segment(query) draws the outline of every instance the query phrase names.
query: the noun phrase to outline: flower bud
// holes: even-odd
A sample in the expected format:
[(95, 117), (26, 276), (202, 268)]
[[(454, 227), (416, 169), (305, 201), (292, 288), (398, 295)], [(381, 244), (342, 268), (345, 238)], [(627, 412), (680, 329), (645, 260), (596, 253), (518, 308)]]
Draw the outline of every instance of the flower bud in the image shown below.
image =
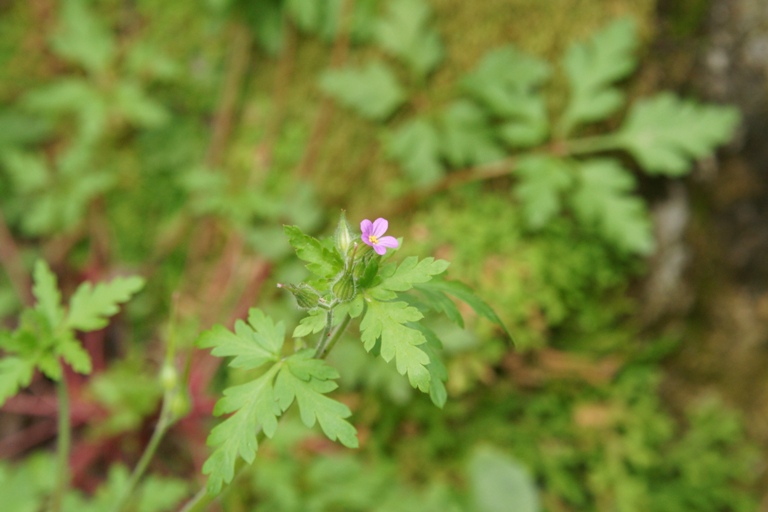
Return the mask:
[(351, 273), (343, 273), (336, 282), (332, 285), (332, 291), (335, 297), (341, 302), (346, 302), (353, 299), (356, 294), (356, 287), (354, 278)]
[(344, 211), (342, 210), (339, 221), (334, 236), (335, 247), (344, 258), (353, 245), (355, 236), (346, 218)]
[(296, 297), (297, 304), (300, 309), (313, 309), (317, 307), (322, 299), (321, 299), (320, 295), (315, 289), (308, 285), (303, 283), (299, 285), (287, 284), (282, 284), (278, 283), (277, 287), (285, 289), (292, 293)]
[(160, 375), (160, 380), (164, 390), (166, 391), (170, 391), (176, 388), (178, 384), (178, 373), (176, 369), (173, 365), (169, 364), (164, 364), (161, 370)]

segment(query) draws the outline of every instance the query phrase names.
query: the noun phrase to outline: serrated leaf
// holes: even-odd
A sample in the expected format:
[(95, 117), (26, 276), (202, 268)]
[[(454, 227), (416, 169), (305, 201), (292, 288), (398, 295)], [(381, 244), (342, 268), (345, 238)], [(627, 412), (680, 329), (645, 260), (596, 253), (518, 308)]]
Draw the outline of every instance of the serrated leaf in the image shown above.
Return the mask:
[(603, 159), (585, 161), (579, 164), (578, 187), (571, 200), (574, 212), (581, 222), (595, 229), (620, 249), (641, 254), (648, 254), (653, 248), (652, 226), (644, 202), (633, 194), (635, 183), (633, 176), (616, 161)]
[(254, 369), (271, 361), (279, 361), (285, 337), (285, 326), (283, 322), (275, 323), (260, 310), (253, 308), (249, 314), (248, 324), (239, 319), (235, 324), (233, 332), (219, 325), (201, 334), (197, 344), (204, 348), (213, 348), (211, 353), (218, 357), (234, 357), (229, 365), (234, 368), (243, 368)]
[(64, 311), (61, 305), (61, 295), (57, 283), (57, 279), (45, 261), (39, 259), (35, 264), (33, 275), (33, 294), (37, 302), (35, 308), (40, 311), (48, 323), (50, 328), (53, 329), (60, 325), (64, 317)]
[(540, 155), (534, 155), (527, 157), (521, 158), (514, 174), (518, 181), (514, 189), (514, 195), (520, 202), (524, 219), (528, 227), (535, 229), (541, 228), (561, 211), (562, 205), (561, 195), (569, 188), (573, 181), (572, 172), (561, 159)]
[(466, 285), (457, 281), (451, 281), (438, 279), (434, 279), (428, 282), (416, 285), (416, 289), (450, 294), (464, 302), (468, 305), (478, 314), (484, 317), (499, 326), (511, 339), (512, 337), (506, 327), (496, 313), (489, 305), (476, 295), (472, 289)]
[(66, 319), (67, 327), (84, 331), (90, 331), (100, 329), (106, 326), (108, 322), (107, 318), (116, 314), (119, 310), (118, 305), (126, 302), (144, 286), (144, 279), (137, 276), (118, 277), (109, 282), (97, 283), (95, 286), (87, 282), (81, 284), (70, 299), (69, 308)]
[(364, 68), (349, 68), (327, 70), (320, 78), (320, 88), (342, 105), (356, 112), (360, 115), (368, 119), (380, 121), (390, 116), (404, 101), (404, 92), (391, 70), (380, 61), (371, 61)]
[[(327, 0), (320, 2), (313, 0), (287, 0), (286, 7), (295, 20), (297, 24), (303, 31), (319, 35), (329, 41), (336, 34), (342, 7), (342, 0)], [(256, 17), (261, 14), (260, 11)]]
[(22, 358), (9, 356), (0, 359), (0, 407), (4, 404), (7, 399), (17, 394), (20, 388), (28, 386), (30, 384), (34, 369), (34, 364)]
[(326, 312), (321, 310), (312, 311), (305, 317), (301, 320), (299, 324), (294, 330), (292, 337), (299, 338), (322, 331), (325, 327), (326, 323)]
[(427, 366), (430, 362), (428, 355), (417, 346), (426, 343), (426, 339), (422, 333), (405, 325), (406, 323), (419, 321), (423, 316), (418, 310), (404, 302), (381, 302), (377, 300), (371, 300), (367, 305), (367, 310), (360, 325), (362, 341), (366, 350), (370, 352), (376, 344), (377, 340), (381, 339), (380, 354), (383, 359), (388, 362), (394, 358), (398, 372), (402, 375), (407, 375), (412, 386), (425, 392), (429, 392), (430, 382), (430, 376)]
[(462, 83), (465, 90), (495, 115), (505, 121), (499, 134), (512, 147), (527, 147), (542, 142), (548, 136), (548, 120), (545, 101), (538, 89), (549, 76), (550, 72), (547, 64), (541, 60), (525, 55), (509, 45), (491, 52), (485, 56), (478, 66)]
[(284, 226), (284, 230), (289, 239), (289, 241), (296, 251), (296, 255), (302, 260), (308, 263), (306, 266), (308, 270), (321, 277), (327, 278), (332, 277), (339, 273), (343, 268), (343, 263), (340, 256), (335, 252), (327, 249), (316, 239), (305, 234), (296, 226)]
[(163, 106), (150, 98), (141, 87), (138, 83), (131, 81), (123, 81), (117, 85), (114, 92), (113, 107), (121, 112), (124, 118), (131, 122), (134, 126), (153, 128), (157, 127), (165, 123), (169, 119), (169, 114)]
[(386, 150), (389, 157), (395, 159), (416, 184), (423, 185), (432, 183), (440, 179), (444, 174), (443, 166), (440, 161), (439, 140), (437, 132), (430, 122), (420, 119), (414, 119), (397, 128), (386, 141)]
[(58, 343), (56, 352), (61, 357), (77, 372), (81, 374), (90, 374), (92, 370), (92, 362), (89, 354), (82, 346), (79, 341), (70, 335), (62, 337)]
[(232, 481), (236, 461), (238, 456), (249, 463), (253, 463), (258, 447), (257, 434), (260, 428), (269, 437), (273, 436), (277, 426), (277, 418), (281, 413), (280, 407), (274, 397), (273, 381), (281, 366), (275, 364), (270, 370), (254, 381), (241, 385), (228, 388), (224, 391), (224, 397), (218, 401), (214, 410), (215, 415), (237, 411), (214, 428), (208, 437), (207, 444), (216, 448), (203, 465), (202, 472), (209, 475), (207, 486), (209, 494), (218, 494), (224, 484)]
[(624, 101), (624, 95), (612, 85), (629, 75), (636, 68), (637, 60), (634, 55), (638, 42), (635, 22), (630, 17), (615, 21), (594, 35), (586, 42), (572, 44), (567, 51), (563, 61), (571, 92), (569, 102), (562, 119), (564, 135), (570, 133), (578, 124), (597, 121), (604, 119), (618, 110)]
[(42, 156), (9, 149), (2, 154), (2, 163), (11, 180), (15, 192), (22, 195), (39, 191), (49, 185), (50, 179), (48, 168), (45, 161)]
[(275, 396), (284, 412), (296, 400), (302, 421), (308, 427), (312, 427), (317, 422), (327, 437), (333, 441), (339, 440), (343, 445), (352, 448), (358, 448), (357, 430), (344, 419), (350, 416), (351, 412), (347, 406), (324, 395), (338, 387), (331, 379), (338, 378), (338, 372), (322, 360), (312, 358), (312, 350), (305, 350), (285, 359), (285, 367), (275, 379)]
[(712, 153), (718, 145), (725, 143), (731, 138), (740, 118), (735, 108), (710, 105), (702, 105), (690, 100), (682, 100), (669, 93), (662, 93), (649, 99), (636, 102), (632, 107), (622, 128), (616, 135), (617, 144), (631, 153), (648, 174), (663, 174), (671, 176), (681, 176), (689, 172), (693, 160), (704, 157)]
[(437, 351), (442, 348), (442, 343), (435, 333), (430, 329), (420, 323), (415, 323), (411, 326), (418, 330), (425, 336), (427, 342), (419, 347), (428, 355), (430, 362), (427, 367), (430, 374), (430, 388), (429, 392), (431, 401), (439, 408), (443, 408), (447, 399), (447, 391), (444, 383), (448, 377), (447, 369), (438, 355)]
[(460, 100), (450, 105), (440, 117), (440, 147), (442, 153), (450, 164), (456, 167), (478, 165), (498, 160), (504, 157), (505, 153), (496, 142), (490, 121), (482, 110), (470, 101)]
[(376, 39), (386, 52), (404, 61), (418, 76), (423, 78), (439, 64), (443, 56), (443, 50), (438, 33), (429, 25), (430, 13), (429, 5), (421, 0), (394, 0), (387, 3), (387, 11), (385, 17), (376, 26)]
[(62, 5), (59, 24), (51, 40), (53, 48), (59, 55), (81, 65), (89, 71), (97, 73), (105, 71), (115, 54), (115, 48), (113, 36), (106, 27), (100, 24), (100, 19), (90, 11), (83, 0), (69, 0)]
[(436, 260), (432, 257), (425, 258), (420, 260), (415, 256), (410, 256), (401, 263), (392, 274), (384, 278), (379, 286), (384, 289), (395, 291), (406, 291), (411, 289), (415, 284), (424, 283), (432, 279), (432, 277), (445, 271), (449, 267), (449, 262), (442, 260)]

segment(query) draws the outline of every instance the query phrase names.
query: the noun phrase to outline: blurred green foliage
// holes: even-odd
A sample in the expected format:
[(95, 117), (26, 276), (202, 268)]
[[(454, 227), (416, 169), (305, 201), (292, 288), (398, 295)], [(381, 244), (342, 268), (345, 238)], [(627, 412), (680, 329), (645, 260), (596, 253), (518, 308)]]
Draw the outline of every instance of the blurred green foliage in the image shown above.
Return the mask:
[[(152, 421), (160, 391), (130, 384), (159, 363), (173, 294), (180, 297), (174, 319), (185, 358), (198, 331), (242, 314), (255, 301), (274, 316), (298, 320), (293, 303), (271, 290), (276, 281), (296, 281), (304, 268), (289, 259), (281, 224), (294, 224), (311, 233), (326, 227), (344, 207), (352, 220), (387, 212), (407, 254), (429, 254), (452, 261), (450, 275), (474, 287), (496, 310), (515, 338), (515, 351), (503, 332), (468, 315), (469, 334), (447, 323), (430, 325), (445, 341), (448, 398), (443, 412), (413, 391), (391, 366), (367, 359), (361, 346), (340, 344), (330, 360), (341, 369), (339, 398), (350, 406), (362, 446), (355, 452), (328, 446), (288, 413), (278, 434), (258, 453), (255, 470), (224, 498), (229, 511), (258, 504), (266, 510), (466, 510), (493, 512), (501, 501), (516, 499), (520, 510), (754, 511), (754, 454), (736, 414), (714, 398), (691, 403), (685, 418), (674, 418), (659, 397), (660, 360), (646, 355), (663, 342), (639, 333), (631, 289), (654, 242), (647, 204), (637, 193), (637, 175), (680, 177), (730, 135), (737, 120), (734, 111), (660, 93), (638, 101), (620, 88), (636, 69), (642, 43), (630, 18), (598, 26), (602, 2), (573, 2), (556, 10), (574, 16), (572, 32), (550, 37), (537, 25), (535, 43), (514, 40), (502, 27), (512, 11), (557, 22), (547, 2), (515, 2), (496, 19), (442, 19), (446, 12), (466, 9), (446, 1), (211, 0), (201, 4), (70, 0), (36, 11), (33, 1), (0, 4), (0, 182), (0, 211), (19, 253), (4, 252), (0, 310), (9, 319), (22, 308), (24, 278), (40, 254), (52, 262), (67, 296), (84, 279), (132, 271), (147, 277), (147, 291), (137, 298), (107, 340), (109, 368), (97, 368), (87, 396), (107, 412), (89, 430), (96, 438), (121, 435), (130, 448), (142, 440), (141, 428)], [(206, 449), (195, 430), (211, 428), (209, 415), (192, 415), (176, 433), (192, 448), (167, 464), (143, 481), (135, 511), (171, 510), (190, 493)], [(9, 512), (38, 510), (53, 486), (52, 461), (39, 452), (0, 464), (0, 501)], [(75, 491), (66, 500), (65, 510), (103, 510), (125, 487), (129, 473), (117, 462), (92, 498)], [(4, 343), (2, 395), (8, 396), (29, 379), (8, 371), (15, 361)], [(642, 15), (642, 3), (616, 2), (615, 14)], [(211, 381), (221, 388), (243, 375), (222, 370)], [(203, 401), (207, 390), (195, 388), (193, 400)], [(602, 374), (604, 360), (616, 361)]]

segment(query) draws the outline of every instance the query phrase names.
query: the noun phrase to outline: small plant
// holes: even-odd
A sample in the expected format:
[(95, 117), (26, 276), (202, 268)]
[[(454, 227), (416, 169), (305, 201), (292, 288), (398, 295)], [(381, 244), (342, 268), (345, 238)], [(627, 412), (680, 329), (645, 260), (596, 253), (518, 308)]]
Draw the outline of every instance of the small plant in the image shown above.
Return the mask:
[[(351, 415), (349, 407), (325, 395), (335, 389), (339, 372), (323, 360), (343, 335), (352, 320), (360, 318), (360, 340), (367, 351), (395, 364), (398, 372), (407, 377), (412, 387), (428, 394), (435, 405), (442, 407), (447, 399), (444, 384), (447, 374), (438, 354), (442, 346), (438, 336), (420, 321), (429, 311), (446, 312), (449, 318), (461, 323), (461, 316), (448, 294), (464, 299), (475, 311), (503, 327), (495, 313), (461, 284), (436, 278), (448, 268), (448, 261), (410, 256), (398, 265), (388, 260), (401, 241), (385, 235), (389, 223), (383, 218), (361, 221), (362, 236), (357, 237), (342, 213), (334, 237), (322, 241), (305, 234), (297, 226), (286, 226), (285, 231), (294, 249), (314, 277), (302, 283), (277, 285), (294, 295), (298, 306), (307, 313), (291, 333), (297, 344), (292, 353), (285, 354), (285, 324), (274, 322), (258, 309), (251, 309), (247, 322), (237, 321), (233, 333), (220, 325), (202, 334), (199, 344), (212, 349), (212, 355), (231, 358), (230, 367), (260, 372), (255, 380), (226, 389), (215, 409), (215, 414), (235, 413), (213, 429), (208, 442), (215, 450), (202, 469), (209, 476), (208, 489), (213, 495), (233, 479), (237, 458), (252, 464), (261, 438), (274, 436), (280, 416), (295, 402), (299, 408), (302, 421), (308, 428), (318, 423), (327, 437), (351, 448), (358, 445), (355, 428), (345, 419)], [(304, 339), (317, 335), (315, 346), (304, 348)]]
[[(202, 469), (208, 476), (207, 494), (201, 493), (188, 508), (200, 507), (234, 479), (238, 458), (251, 465), (261, 440), (274, 436), (281, 416), (296, 402), (302, 422), (309, 428), (317, 423), (328, 438), (353, 448), (359, 446), (355, 427), (346, 420), (352, 414), (348, 406), (327, 395), (336, 388), (340, 372), (324, 361), (354, 319), (360, 319), (360, 340), (367, 351), (395, 364), (397, 371), (408, 378), (410, 385), (429, 395), (433, 403), (441, 408), (446, 400), (446, 371), (438, 355), (442, 345), (437, 334), (420, 322), (428, 312), (442, 312), (463, 326), (461, 315), (449, 294), (463, 300), (478, 313), (504, 328), (496, 314), (461, 283), (436, 278), (448, 268), (448, 261), (410, 256), (398, 264), (388, 260), (402, 241), (385, 235), (389, 223), (383, 218), (361, 221), (361, 235), (355, 234), (342, 212), (334, 237), (318, 241), (293, 225), (284, 228), (298, 258), (305, 262), (313, 277), (299, 284), (277, 284), (294, 295), (298, 307), (307, 313), (290, 335), (295, 341), (292, 351), (286, 344), (286, 328), (284, 322), (275, 322), (259, 309), (250, 309), (247, 322), (238, 319), (233, 332), (218, 324), (199, 337), (199, 346), (212, 349), (212, 355), (233, 358), (229, 365), (255, 376), (252, 380), (225, 389), (213, 412), (217, 415), (233, 413), (212, 430), (207, 442), (214, 450)], [(0, 401), (4, 401), (29, 384), (35, 369), (59, 383), (59, 434), (58, 485), (54, 492), (52, 510), (59, 510), (68, 492), (68, 456), (70, 432), (67, 387), (61, 370), (64, 362), (80, 373), (91, 373), (90, 359), (74, 334), (102, 328), (118, 308), (143, 286), (142, 278), (120, 278), (94, 286), (83, 283), (72, 296), (67, 309), (62, 307), (55, 276), (43, 262), (37, 264), (34, 275), (35, 306), (23, 312), (21, 325), (13, 332), (0, 332), (0, 347), (6, 354), (0, 362)], [(123, 484), (112, 509), (123, 510), (167, 429), (184, 414), (183, 388), (173, 363), (172, 347), (158, 377), (165, 391), (161, 413), (153, 437), (131, 476)], [(307, 347), (305, 340), (317, 336), (315, 347)]]

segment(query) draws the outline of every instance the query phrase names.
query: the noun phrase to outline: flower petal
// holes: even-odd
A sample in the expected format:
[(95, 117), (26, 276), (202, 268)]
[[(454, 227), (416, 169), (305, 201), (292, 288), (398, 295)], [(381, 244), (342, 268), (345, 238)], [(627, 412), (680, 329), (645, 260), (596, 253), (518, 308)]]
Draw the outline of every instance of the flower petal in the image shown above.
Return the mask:
[(361, 221), (360, 226), (362, 234), (363, 240), (367, 240), (368, 236), (370, 235), (373, 228), (373, 225), (371, 221), (367, 219)]
[(384, 255), (386, 251), (386, 249), (383, 245), (379, 244), (375, 244), (377, 245), (373, 245), (374, 250), (377, 254), (382, 255)]
[(389, 248), (398, 248), (399, 244), (398, 240), (394, 237), (390, 236), (385, 236), (378, 239), (378, 245)]
[(383, 218), (377, 218), (374, 222), (372, 226), (372, 231), (371, 235), (376, 237), (380, 237), (387, 231), (388, 227), (388, 221)]

